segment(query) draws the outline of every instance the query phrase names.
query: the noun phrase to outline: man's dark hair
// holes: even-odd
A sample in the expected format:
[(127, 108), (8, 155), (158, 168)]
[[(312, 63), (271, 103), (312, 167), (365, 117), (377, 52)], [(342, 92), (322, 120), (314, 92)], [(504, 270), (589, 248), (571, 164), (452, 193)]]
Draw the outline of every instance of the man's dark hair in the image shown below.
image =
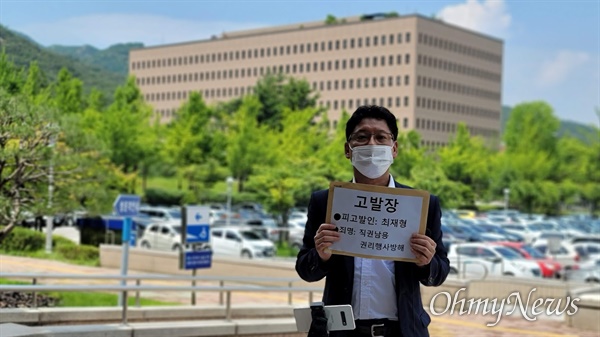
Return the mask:
[(348, 140), (351, 134), (359, 123), (366, 118), (371, 118), (375, 119), (384, 120), (387, 124), (395, 140), (397, 140), (398, 132), (397, 121), (394, 115), (386, 108), (381, 106), (373, 105), (369, 105), (367, 106), (362, 106), (358, 107), (347, 122), (345, 131), (346, 135), (346, 140)]

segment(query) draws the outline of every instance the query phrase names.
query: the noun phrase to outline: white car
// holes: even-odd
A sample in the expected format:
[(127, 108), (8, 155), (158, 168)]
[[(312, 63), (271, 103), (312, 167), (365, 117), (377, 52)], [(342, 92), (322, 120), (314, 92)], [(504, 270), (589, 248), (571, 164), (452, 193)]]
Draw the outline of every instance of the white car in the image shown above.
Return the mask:
[(180, 208), (159, 207), (149, 206), (141, 206), (138, 212), (146, 215), (155, 221), (167, 222), (175, 224), (177, 223), (181, 224), (182, 217)]
[(555, 260), (562, 264), (565, 270), (576, 268), (581, 259), (578, 253), (573, 244), (569, 243), (565, 241), (559, 241), (558, 244), (557, 249), (553, 250), (548, 249), (549, 243), (547, 239), (540, 239), (535, 241), (532, 245), (533, 247), (541, 252), (546, 256)]
[(275, 255), (275, 246), (273, 242), (263, 237), (262, 235), (251, 228), (237, 227), (222, 227), (211, 229), (211, 246), (215, 255), (251, 258), (271, 257)]
[(541, 271), (537, 262), (526, 260), (522, 258), (519, 254), (507, 247), (476, 243), (464, 243), (460, 244), (454, 244), (450, 246), (448, 257), (450, 264), (451, 273), (464, 272), (460, 269), (464, 268), (466, 273), (470, 274), (481, 273), (484, 267), (487, 269), (488, 275), (524, 277), (541, 277)]
[[(182, 230), (181, 225), (177, 225), (169, 223), (154, 223), (147, 226), (146, 227), (140, 240), (139, 246), (143, 248), (167, 251), (180, 251), (184, 249), (184, 245), (182, 244), (181, 231)], [(187, 245), (185, 248), (188, 249)]]
[(586, 262), (579, 265), (579, 269), (574, 269), (567, 271), (566, 275), (566, 279), (570, 281), (577, 281), (589, 283), (600, 283), (600, 257), (596, 256), (596, 257), (590, 259)]
[(288, 224), (298, 224), (304, 227), (307, 221), (307, 214), (302, 212), (295, 211), (290, 214), (288, 218)]

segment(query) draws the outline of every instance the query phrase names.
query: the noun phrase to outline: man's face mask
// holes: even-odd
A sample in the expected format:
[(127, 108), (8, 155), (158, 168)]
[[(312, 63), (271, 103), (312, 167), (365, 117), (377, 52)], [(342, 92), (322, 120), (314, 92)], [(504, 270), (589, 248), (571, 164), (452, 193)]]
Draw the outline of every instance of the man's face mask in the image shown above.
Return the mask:
[(366, 177), (373, 179), (381, 177), (386, 172), (393, 162), (392, 147), (387, 145), (364, 145), (351, 148), (352, 152), (352, 157), (351, 161), (354, 167), (362, 174)]

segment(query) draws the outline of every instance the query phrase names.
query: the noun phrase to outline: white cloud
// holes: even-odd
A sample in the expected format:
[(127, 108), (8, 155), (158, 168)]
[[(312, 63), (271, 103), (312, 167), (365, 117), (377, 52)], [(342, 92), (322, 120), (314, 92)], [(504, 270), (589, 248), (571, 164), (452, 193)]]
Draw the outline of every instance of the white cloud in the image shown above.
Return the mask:
[(157, 15), (135, 14), (96, 14), (85, 16), (75, 17), (55, 22), (44, 22), (21, 27), (16, 29), (26, 34), (42, 45), (58, 44), (63, 45), (79, 45), (88, 44), (100, 48), (105, 48), (115, 43), (132, 42), (142, 42), (147, 46), (207, 39), (214, 35), (219, 35), (223, 32), (234, 31), (267, 26), (266, 24), (252, 23), (238, 23), (222, 21), (204, 21), (182, 20)]
[(557, 53), (553, 59), (544, 61), (541, 65), (537, 79), (538, 84), (542, 86), (550, 86), (558, 84), (564, 80), (577, 68), (585, 64), (589, 60), (590, 56), (584, 52), (578, 52), (566, 50), (562, 50)]
[(436, 16), (446, 22), (465, 28), (494, 36), (502, 37), (506, 37), (511, 21), (511, 15), (506, 12), (505, 4), (503, 0), (484, 0), (481, 2), (478, 0), (468, 0), (464, 3), (455, 5), (445, 6)]

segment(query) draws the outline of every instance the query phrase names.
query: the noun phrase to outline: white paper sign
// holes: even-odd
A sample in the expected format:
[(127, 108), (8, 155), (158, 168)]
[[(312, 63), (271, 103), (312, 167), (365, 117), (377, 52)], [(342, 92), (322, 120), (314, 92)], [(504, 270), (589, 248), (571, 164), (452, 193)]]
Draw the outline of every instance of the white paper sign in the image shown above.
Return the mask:
[(329, 223), (336, 225), (341, 236), (339, 241), (331, 245), (331, 250), (337, 254), (403, 261), (416, 261), (415, 257), (410, 250), (410, 238), (413, 233), (425, 233), (429, 200), (429, 192), (411, 189), (385, 187), (352, 183), (333, 182), (330, 186), (327, 217)]

